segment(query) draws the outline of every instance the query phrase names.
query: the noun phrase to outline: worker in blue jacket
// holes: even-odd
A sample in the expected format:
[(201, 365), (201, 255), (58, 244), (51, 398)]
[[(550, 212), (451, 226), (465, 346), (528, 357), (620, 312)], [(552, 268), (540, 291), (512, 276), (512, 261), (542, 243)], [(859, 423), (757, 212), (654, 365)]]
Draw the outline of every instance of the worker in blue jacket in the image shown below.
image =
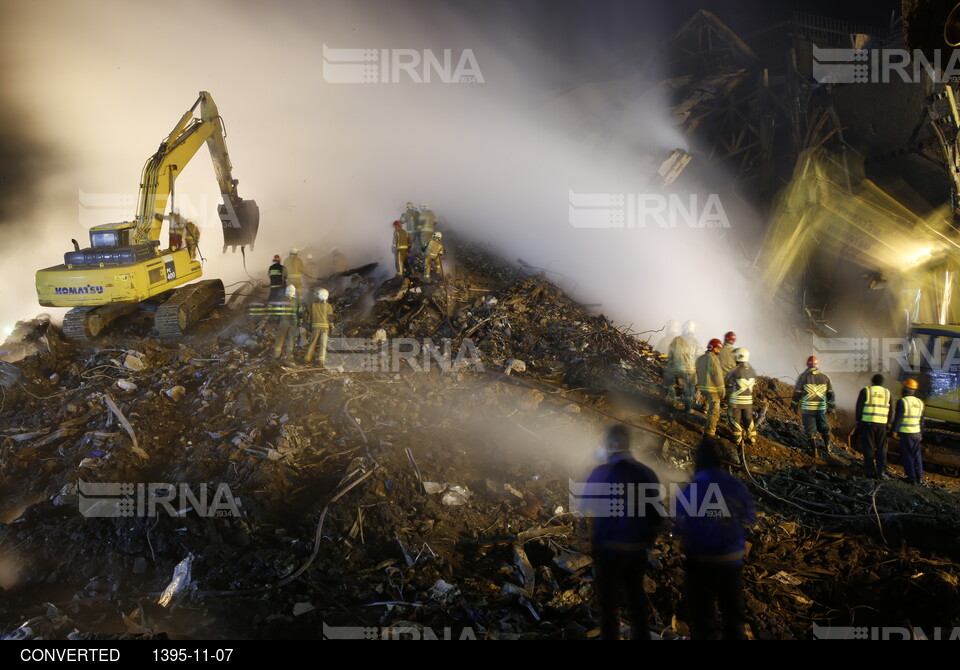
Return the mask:
[(718, 604), (722, 619), (722, 639), (744, 639), (745, 614), (742, 573), (746, 546), (746, 530), (757, 520), (752, 497), (744, 485), (722, 468), (720, 445), (715, 438), (704, 437), (698, 445), (695, 458), (695, 476), (674, 501), (673, 513), (675, 529), (680, 537), (685, 555), (686, 589), (686, 605), (689, 628), (693, 639), (717, 639), (717, 628), (714, 613), (714, 602)]
[(605, 501), (606, 515), (594, 515), (591, 533), (593, 552), (595, 582), (601, 609), (601, 630), (603, 639), (619, 639), (619, 626), (617, 614), (619, 596), (624, 593), (630, 612), (632, 639), (649, 639), (647, 598), (642, 584), (647, 564), (647, 553), (664, 521), (665, 510), (661, 505), (646, 501), (643, 507), (610, 505), (619, 494), (619, 500), (633, 501), (655, 499), (659, 492), (659, 481), (654, 472), (634, 459), (630, 451), (629, 434), (625, 426), (618, 424), (609, 428), (604, 441), (604, 454), (606, 462), (595, 468), (588, 480), (588, 484), (623, 485), (611, 487), (614, 494)]

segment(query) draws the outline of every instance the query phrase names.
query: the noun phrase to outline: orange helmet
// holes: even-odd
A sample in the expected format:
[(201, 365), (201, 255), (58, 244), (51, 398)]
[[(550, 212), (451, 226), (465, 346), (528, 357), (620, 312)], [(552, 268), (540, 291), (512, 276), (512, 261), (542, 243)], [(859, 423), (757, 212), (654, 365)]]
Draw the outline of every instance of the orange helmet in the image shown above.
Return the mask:
[(736, 334), (732, 331), (728, 331), (724, 336), (724, 342), (727, 343), (734, 344), (736, 341)]
[(811, 356), (807, 359), (806, 364), (808, 368), (818, 368), (820, 363), (819, 359), (815, 356)]
[(913, 390), (918, 390), (919, 385), (916, 379), (912, 378), (907, 378), (903, 384), (905, 388)]
[(280, 255), (274, 255), (273, 260), (273, 262), (280, 262), (281, 260), (281, 259)]
[(717, 353), (722, 347), (723, 343), (717, 338), (712, 338), (709, 342), (707, 346), (707, 351)]

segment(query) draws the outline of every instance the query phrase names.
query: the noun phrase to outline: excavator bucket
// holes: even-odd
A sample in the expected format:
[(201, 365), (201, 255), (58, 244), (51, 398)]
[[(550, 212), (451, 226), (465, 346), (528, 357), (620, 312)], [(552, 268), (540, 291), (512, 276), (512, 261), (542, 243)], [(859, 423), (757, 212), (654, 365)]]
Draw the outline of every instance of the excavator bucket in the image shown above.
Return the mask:
[(244, 200), (236, 196), (224, 195), (225, 204), (218, 206), (218, 213), (222, 224), (224, 240), (223, 252), (227, 251), (228, 247), (235, 251), (237, 247), (249, 246), (253, 249), (259, 226), (259, 208), (254, 200)]

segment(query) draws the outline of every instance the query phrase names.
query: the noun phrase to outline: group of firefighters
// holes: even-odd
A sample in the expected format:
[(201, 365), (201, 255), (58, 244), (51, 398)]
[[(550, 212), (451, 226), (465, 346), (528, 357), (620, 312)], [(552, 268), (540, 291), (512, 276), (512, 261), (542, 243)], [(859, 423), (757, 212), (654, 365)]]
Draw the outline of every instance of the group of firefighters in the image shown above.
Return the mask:
[[(723, 340), (715, 338), (710, 340), (703, 355), (694, 336), (695, 323), (687, 320), (681, 332), (676, 321), (668, 323), (667, 332), (657, 348), (668, 356), (664, 372), (665, 393), (674, 408), (677, 402), (676, 385), (681, 385), (683, 406), (686, 413), (692, 413), (697, 390), (703, 395), (706, 418), (705, 436), (715, 437), (721, 413), (721, 401), (726, 399), (728, 420), (737, 446), (752, 445), (757, 435), (753, 415), (753, 394), (757, 376), (750, 363), (750, 352), (744, 347), (735, 347), (736, 335), (732, 330), (726, 333)], [(877, 374), (860, 393), (856, 404), (857, 432), (865, 476), (880, 479), (891, 478), (887, 471), (886, 445), (888, 434), (899, 440), (899, 453), (907, 481), (924, 487), (921, 451), (921, 426), (924, 404), (916, 395), (919, 386), (916, 379), (908, 378), (902, 383), (902, 396), (895, 404), (881, 374)], [(827, 413), (836, 409), (835, 393), (830, 378), (819, 369), (820, 362), (815, 355), (806, 360), (806, 368), (796, 380), (791, 405), (794, 411), (798, 411), (814, 457), (819, 457), (818, 433), (827, 457), (838, 453), (831, 443)]]
[(696, 324), (688, 320), (677, 335), (678, 324), (672, 321), (668, 326), (668, 334), (661, 342), (661, 351), (666, 350), (667, 360), (664, 376), (664, 384), (668, 399), (676, 403), (675, 387), (679, 383), (682, 387), (682, 399), (685, 412), (692, 414), (696, 392), (700, 392), (704, 398), (707, 421), (705, 435), (715, 437), (721, 413), (722, 400), (726, 400), (729, 422), (738, 447), (743, 444), (752, 445), (756, 437), (753, 415), (753, 391), (757, 376), (750, 362), (750, 351), (743, 347), (736, 347), (736, 335), (732, 330), (726, 333), (722, 342), (718, 337), (710, 340), (704, 353), (700, 355), (700, 346), (694, 336)]
[[(303, 277), (318, 279), (306, 273), (305, 265), (298, 248), (293, 248), (282, 262), (280, 255), (275, 255), (268, 271), (270, 291), (266, 305), (251, 310), (251, 314), (276, 317), (278, 327), (273, 354), (277, 359), (288, 360), (296, 346), (302, 324), (309, 322), (312, 334), (304, 360), (307, 364), (312, 363), (315, 353), (321, 366), (325, 363), (333, 310), (328, 301), (330, 292), (324, 288), (315, 288), (304, 303)], [(397, 276), (413, 277), (421, 274), (426, 282), (438, 275), (443, 278), (442, 259), (445, 253), (441, 232), (436, 231), (437, 219), (429, 205), (424, 202), (419, 210), (412, 202), (407, 202), (399, 219), (393, 222), (392, 252), (395, 258)]]
[(423, 278), (429, 282), (436, 273), (443, 277), (442, 259), (444, 252), (441, 232), (435, 230), (437, 223), (436, 216), (428, 204), (423, 203), (419, 211), (412, 202), (406, 202), (405, 210), (398, 219), (393, 222), (394, 231), (392, 245), (392, 252), (394, 256), (397, 276), (413, 276), (418, 274), (418, 263), (423, 262)]
[(329, 293), (325, 288), (314, 288), (311, 301), (306, 305), (303, 300), (303, 277), (315, 278), (306, 274), (304, 264), (297, 248), (293, 248), (283, 263), (279, 255), (275, 255), (268, 271), (270, 290), (267, 305), (251, 313), (276, 317), (278, 328), (274, 348), (274, 356), (279, 359), (286, 359), (290, 357), (300, 335), (300, 325), (309, 320), (312, 333), (304, 361), (308, 364), (312, 363), (315, 354), (319, 351), (318, 361), (321, 365), (325, 364), (327, 345), (334, 311), (328, 301)]

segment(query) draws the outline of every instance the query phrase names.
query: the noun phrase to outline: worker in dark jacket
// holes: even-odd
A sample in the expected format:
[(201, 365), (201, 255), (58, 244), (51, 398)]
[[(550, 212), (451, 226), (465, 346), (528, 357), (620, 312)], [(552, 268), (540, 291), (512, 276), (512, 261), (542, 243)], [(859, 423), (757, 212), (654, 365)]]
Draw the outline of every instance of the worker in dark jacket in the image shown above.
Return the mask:
[(753, 392), (756, 380), (756, 374), (749, 362), (750, 354), (747, 349), (741, 347), (734, 350), (735, 359), (737, 363), (736, 367), (726, 376), (726, 386), (728, 393), (728, 406), (729, 418), (735, 441), (739, 447), (745, 444), (752, 445), (756, 438), (756, 431), (753, 416)]
[[(595, 515), (591, 533), (596, 587), (601, 609), (601, 628), (603, 639), (620, 639), (617, 612), (619, 596), (625, 594), (630, 613), (633, 639), (649, 639), (647, 599), (643, 587), (643, 579), (647, 564), (647, 552), (663, 522), (662, 507), (648, 503), (643, 508), (612, 511), (610, 501), (605, 500), (606, 509)], [(630, 452), (629, 435), (625, 426), (618, 424), (609, 428), (604, 441), (606, 462), (595, 469), (587, 480), (589, 484), (620, 484), (634, 492), (625, 490), (621, 493), (627, 501), (648, 499), (654, 495), (651, 489), (658, 490), (659, 482), (654, 472), (634, 459)]]
[(831, 454), (830, 430), (826, 417), (828, 410), (835, 410), (836, 406), (834, 391), (829, 377), (819, 370), (819, 359), (815, 356), (810, 356), (807, 360), (807, 369), (798, 377), (793, 394), (792, 408), (799, 411), (814, 457), (818, 457), (818, 447), (816, 438), (818, 431), (823, 439), (826, 454)]
[(284, 292), (287, 282), (286, 270), (282, 263), (279, 255), (273, 256), (273, 262), (269, 268), (268, 272), (270, 291), (268, 299), (269, 303), (283, 300), (284, 296)]
[(698, 445), (695, 458), (695, 477), (678, 495), (673, 506), (675, 529), (680, 537), (685, 555), (687, 621), (693, 639), (713, 639), (717, 637), (714, 603), (718, 605), (722, 618), (722, 639), (745, 639), (742, 569), (746, 552), (746, 529), (753, 525), (756, 515), (752, 498), (746, 487), (722, 468), (720, 445), (715, 438), (704, 437)]
[(886, 441), (892, 415), (892, 404), (890, 391), (883, 386), (884, 380), (882, 375), (876, 374), (872, 377), (871, 385), (863, 388), (858, 396), (855, 413), (858, 422), (857, 429), (861, 449), (864, 459), (864, 475), (873, 478), (890, 478), (886, 471)]
[(903, 382), (903, 397), (897, 401), (893, 423), (893, 438), (899, 437), (899, 451), (901, 463), (904, 469), (907, 481), (920, 486), (927, 486), (923, 481), (923, 472), (921, 452), (921, 424), (925, 403), (914, 395), (919, 387), (917, 379), (909, 378)]
[(695, 365), (697, 387), (704, 399), (705, 405), (706, 422), (705, 435), (710, 436), (715, 436), (720, 413), (720, 402), (724, 395), (724, 377), (718, 354), (722, 346), (721, 340), (715, 338), (710, 340), (705, 353), (697, 358)]

